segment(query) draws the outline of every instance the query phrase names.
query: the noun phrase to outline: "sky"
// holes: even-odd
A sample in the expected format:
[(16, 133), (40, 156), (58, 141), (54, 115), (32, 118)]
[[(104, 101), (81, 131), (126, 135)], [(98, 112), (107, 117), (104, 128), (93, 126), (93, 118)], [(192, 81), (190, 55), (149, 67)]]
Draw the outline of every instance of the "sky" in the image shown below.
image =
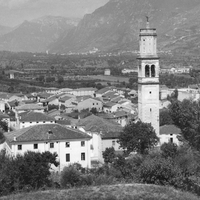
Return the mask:
[(24, 21), (24, 20), (28, 20), (28, 21), (47, 15), (59, 16), (63, 16), (71, 18), (81, 18), (86, 14), (91, 13), (96, 9), (106, 4), (109, 0), (0, 0), (0, 25), (8, 26), (13, 27), (18, 25)]

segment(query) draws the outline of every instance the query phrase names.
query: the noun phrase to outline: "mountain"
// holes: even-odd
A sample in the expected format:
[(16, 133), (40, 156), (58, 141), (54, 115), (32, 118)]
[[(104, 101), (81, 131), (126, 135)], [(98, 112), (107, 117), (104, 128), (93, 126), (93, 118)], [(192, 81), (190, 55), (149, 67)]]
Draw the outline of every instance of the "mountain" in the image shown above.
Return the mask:
[(78, 23), (78, 19), (70, 19), (62, 17), (46, 16), (41, 18), (30, 21), (25, 21), (20, 25), (13, 30), (8, 33), (1, 36), (0, 37), (0, 50), (17, 51), (17, 52), (21, 51), (34, 52), (44, 52), (49, 49), (48, 48), (49, 45), (57, 40), (61, 35), (65, 33), (65, 34), (71, 29), (75, 27)]
[(200, 53), (199, 49), (200, 41), (200, 0), (118, 0), (111, 0), (105, 5), (95, 10), (92, 14), (88, 14), (79, 22), (78, 26), (71, 30), (60, 38), (50, 46), (50, 52), (64, 53), (71, 52), (87, 52), (95, 48), (101, 51), (121, 51), (138, 50), (138, 41), (139, 29), (145, 27), (146, 16), (149, 16), (151, 27), (157, 28), (158, 36), (158, 47), (160, 51), (165, 51), (181, 53)]
[(13, 28), (5, 26), (0, 25), (0, 36), (8, 33), (12, 31), (13, 29)]

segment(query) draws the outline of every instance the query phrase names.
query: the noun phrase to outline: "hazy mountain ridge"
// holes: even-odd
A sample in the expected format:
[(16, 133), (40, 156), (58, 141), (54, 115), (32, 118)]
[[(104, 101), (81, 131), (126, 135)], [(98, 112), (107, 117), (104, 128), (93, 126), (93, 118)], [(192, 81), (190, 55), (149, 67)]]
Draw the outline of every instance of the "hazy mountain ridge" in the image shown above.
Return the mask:
[(194, 35), (190, 35), (191, 38), (178, 44), (177, 41), (182, 41), (181, 37), (187, 36), (183, 33), (188, 29), (194, 29), (193, 24), (197, 25), (196, 31), (200, 26), (199, 22), (200, 16), (200, 1), (194, 0), (189, 1), (187, 0), (145, 0), (141, 1), (137, 0), (110, 0), (106, 5), (98, 9), (91, 14), (85, 16), (74, 30), (67, 34), (63, 38), (59, 38), (58, 43), (51, 47), (51, 51), (60, 53), (72, 51), (73, 52), (84, 52), (96, 48), (103, 51), (108, 51), (138, 50), (138, 39), (139, 29), (145, 27), (146, 14), (150, 17), (150, 22), (151, 26), (157, 28), (159, 49), (164, 50), (170, 50), (181, 51), (182, 47), (193, 47), (193, 42), (191, 41), (198, 39)]
[(63, 34), (67, 32), (78, 24), (78, 19), (74, 19), (76, 20), (61, 17), (46, 16), (41, 18), (30, 21), (24, 21), (21, 25), (17, 26), (14, 30), (8, 33), (1, 36), (0, 39), (0, 50), (17, 51), (39, 52), (44, 52), (49, 49), (48, 48), (49, 45), (57, 40)]
[(2, 36), (0, 31), (0, 50), (20, 51), (41, 52), (48, 50), (53, 53), (86, 52), (95, 49), (102, 51), (137, 51), (138, 49), (139, 29), (146, 26), (146, 16), (149, 16), (150, 24), (153, 27), (157, 29), (158, 37), (158, 49), (162, 51), (176, 52), (180, 54), (199, 54), (200, 40), (200, 0), (145, 0), (110, 0), (107, 4), (95, 10), (93, 13), (85, 15), (82, 20), (74, 19), (69, 19), (61, 17), (50, 16), (46, 16), (42, 18), (30, 21), (31, 22), (26, 21), (22, 24), (10, 32)]

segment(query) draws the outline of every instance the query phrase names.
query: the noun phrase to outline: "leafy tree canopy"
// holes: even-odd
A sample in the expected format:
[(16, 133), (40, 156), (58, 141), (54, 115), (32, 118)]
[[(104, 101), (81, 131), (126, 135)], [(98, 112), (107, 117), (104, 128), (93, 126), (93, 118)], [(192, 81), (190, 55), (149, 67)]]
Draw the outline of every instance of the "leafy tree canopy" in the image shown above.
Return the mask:
[(144, 154), (151, 148), (157, 145), (159, 139), (156, 135), (154, 128), (148, 123), (144, 123), (140, 121), (136, 122), (138, 123), (131, 122), (127, 125), (124, 128), (123, 133), (122, 131), (119, 137), (119, 141), (120, 147), (124, 149), (126, 153), (134, 152), (138, 152), (139, 153)]
[(183, 138), (187, 141), (188, 141), (190, 145), (198, 150), (200, 150), (200, 107), (199, 102), (195, 102), (190, 100), (183, 100), (182, 102), (175, 100), (177, 101), (172, 101), (172, 103), (169, 107), (169, 112), (173, 121), (174, 121), (174, 124), (181, 129)]

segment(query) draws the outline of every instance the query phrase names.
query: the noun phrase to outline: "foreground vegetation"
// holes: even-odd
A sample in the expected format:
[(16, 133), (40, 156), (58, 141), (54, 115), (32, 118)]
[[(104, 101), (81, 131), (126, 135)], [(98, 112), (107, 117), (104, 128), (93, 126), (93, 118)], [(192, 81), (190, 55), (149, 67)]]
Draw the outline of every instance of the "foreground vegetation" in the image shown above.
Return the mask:
[(92, 187), (86, 187), (73, 189), (63, 190), (55, 190), (43, 191), (27, 193), (18, 194), (0, 198), (2, 200), (28, 200), (26, 199), (33, 200), (39, 199), (42, 200), (47, 200), (45, 199), (52, 200), (123, 200), (162, 200), (198, 200), (199, 198), (192, 194), (185, 192), (181, 192), (174, 189), (170, 187), (166, 187), (153, 185), (139, 184), (120, 184), (116, 185), (107, 185)]

